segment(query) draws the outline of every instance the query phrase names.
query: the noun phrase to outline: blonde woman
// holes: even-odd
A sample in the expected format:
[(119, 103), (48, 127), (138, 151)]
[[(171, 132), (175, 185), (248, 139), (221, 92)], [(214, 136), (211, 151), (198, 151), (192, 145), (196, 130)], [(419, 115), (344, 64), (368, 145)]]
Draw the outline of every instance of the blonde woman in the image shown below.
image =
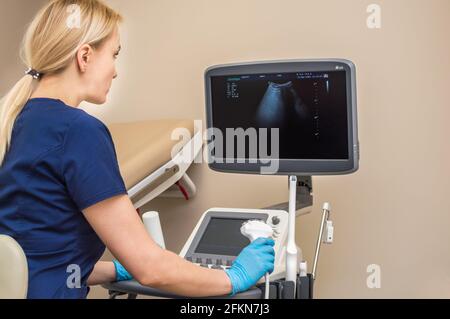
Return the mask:
[[(230, 268), (225, 271), (202, 268), (184, 260), (174, 253), (161, 249), (147, 233), (129, 198), (119, 170), (113, 142), (107, 126), (77, 107), (84, 101), (97, 104), (104, 104), (113, 79), (117, 77), (115, 62), (121, 48), (119, 26), (123, 17), (99, 0), (53, 0), (41, 9), (29, 26), (24, 39), (22, 57), (28, 68), (25, 74), (2, 100), (0, 118), (0, 232), (16, 239), (25, 251), (29, 268), (29, 281), (28, 298), (86, 298), (91, 285), (135, 278), (139, 283), (182, 295), (195, 297), (228, 295), (246, 290), (253, 285), (267, 272), (272, 272), (274, 265), (273, 240), (259, 239), (244, 249)], [(117, 259), (112, 262), (99, 262), (106, 245)], [(68, 279), (74, 269), (80, 272), (79, 286)], [(80, 15), (79, 21), (69, 19), (71, 13)]]

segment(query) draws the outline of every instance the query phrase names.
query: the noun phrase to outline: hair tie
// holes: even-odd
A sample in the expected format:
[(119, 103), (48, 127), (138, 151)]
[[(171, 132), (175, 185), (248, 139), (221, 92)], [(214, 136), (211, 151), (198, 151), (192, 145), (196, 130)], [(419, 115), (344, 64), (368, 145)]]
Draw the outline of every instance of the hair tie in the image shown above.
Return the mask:
[(31, 68), (29, 68), (25, 73), (26, 75), (30, 75), (35, 79), (39, 79), (41, 76), (41, 74), (35, 70)]

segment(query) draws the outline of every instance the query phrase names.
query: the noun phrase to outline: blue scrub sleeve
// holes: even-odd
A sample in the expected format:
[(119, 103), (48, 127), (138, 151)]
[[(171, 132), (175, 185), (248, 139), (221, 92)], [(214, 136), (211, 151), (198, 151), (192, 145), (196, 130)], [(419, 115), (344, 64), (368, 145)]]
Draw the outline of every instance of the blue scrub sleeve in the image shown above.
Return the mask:
[(114, 144), (110, 133), (108, 129), (102, 122), (86, 113), (76, 119), (71, 125), (66, 134), (62, 152), (62, 173), (69, 195), (75, 203), (80, 211), (90, 207), (102, 201), (121, 194), (127, 194), (126, 186), (121, 176)]

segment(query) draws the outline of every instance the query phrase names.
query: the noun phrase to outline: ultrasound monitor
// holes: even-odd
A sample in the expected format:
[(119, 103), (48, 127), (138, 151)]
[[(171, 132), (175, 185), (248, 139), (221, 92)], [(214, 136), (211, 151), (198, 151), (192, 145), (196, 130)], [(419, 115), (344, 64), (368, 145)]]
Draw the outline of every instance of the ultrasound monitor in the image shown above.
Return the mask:
[(210, 134), (208, 140), (209, 167), (214, 170), (224, 172), (261, 174), (263, 167), (278, 167), (270, 174), (281, 175), (327, 175), (348, 174), (358, 170), (359, 148), (357, 132), (356, 75), (354, 63), (339, 59), (309, 60), (279, 61), (222, 65), (209, 68), (205, 74), (207, 127)]

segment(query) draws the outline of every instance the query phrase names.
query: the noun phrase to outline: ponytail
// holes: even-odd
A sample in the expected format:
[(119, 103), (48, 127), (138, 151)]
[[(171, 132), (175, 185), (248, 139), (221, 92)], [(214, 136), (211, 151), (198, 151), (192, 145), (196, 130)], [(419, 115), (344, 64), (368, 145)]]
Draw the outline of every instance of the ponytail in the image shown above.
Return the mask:
[(29, 75), (24, 75), (6, 95), (2, 100), (0, 111), (0, 168), (3, 164), (7, 153), (11, 144), (12, 131), (17, 117), (20, 113), (32, 94), (33, 77)]

